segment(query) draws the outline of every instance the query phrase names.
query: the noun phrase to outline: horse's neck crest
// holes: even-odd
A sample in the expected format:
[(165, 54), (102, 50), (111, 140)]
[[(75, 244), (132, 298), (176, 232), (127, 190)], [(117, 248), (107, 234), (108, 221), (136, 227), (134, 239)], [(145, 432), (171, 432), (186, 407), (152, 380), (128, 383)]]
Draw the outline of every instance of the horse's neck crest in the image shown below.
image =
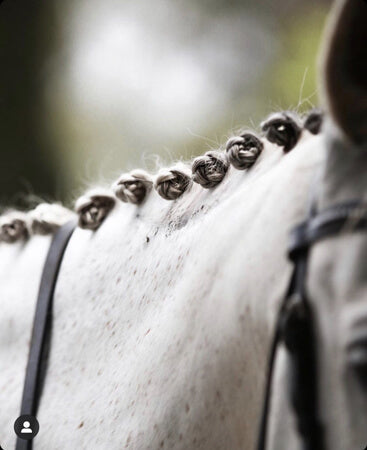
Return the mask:
[[(75, 211), (79, 218), (78, 225), (85, 229), (96, 230), (114, 207), (117, 200), (138, 205), (142, 204), (153, 189), (163, 198), (167, 200), (175, 200), (181, 197), (195, 183), (206, 189), (211, 189), (217, 186), (225, 178), (230, 165), (239, 170), (250, 170), (254, 166), (264, 147), (265, 140), (282, 147), (285, 154), (295, 148), (304, 130), (317, 135), (321, 129), (323, 114), (318, 110), (313, 110), (302, 119), (293, 112), (284, 112), (272, 114), (261, 124), (262, 137), (251, 131), (242, 132), (239, 136), (231, 137), (227, 142), (224, 150), (212, 150), (194, 159), (191, 165), (180, 163), (173, 167), (160, 170), (156, 176), (151, 175), (144, 170), (138, 169), (121, 175), (109, 189), (97, 188), (88, 191), (75, 202)], [(73, 213), (59, 204), (42, 204), (28, 213), (17, 211), (6, 212), (0, 219), (0, 241), (11, 243), (22, 240), (33, 234), (50, 234), (73, 217)]]

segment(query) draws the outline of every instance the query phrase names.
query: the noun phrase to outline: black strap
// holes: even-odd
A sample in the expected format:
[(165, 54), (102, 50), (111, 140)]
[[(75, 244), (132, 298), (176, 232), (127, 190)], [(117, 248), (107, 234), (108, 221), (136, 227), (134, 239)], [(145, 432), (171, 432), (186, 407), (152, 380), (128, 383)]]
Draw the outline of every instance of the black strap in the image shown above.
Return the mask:
[(344, 231), (346, 232), (366, 230), (367, 226), (367, 205), (357, 200), (353, 200), (332, 206), (326, 209), (298, 225), (291, 232), (289, 246), (289, 257), (293, 260), (300, 251), (307, 249), (316, 242), (329, 237), (334, 236)]
[(279, 345), (282, 341), (283, 337), (283, 323), (286, 311), (287, 305), (290, 300), (292, 295), (295, 291), (297, 283), (297, 278), (299, 278), (297, 267), (294, 267), (289, 285), (278, 314), (275, 327), (274, 336), (272, 342), (268, 359), (268, 363), (266, 380), (265, 393), (262, 410), (260, 421), (258, 445), (257, 450), (265, 450), (268, 431), (268, 418), (270, 410), (270, 404), (272, 393), (273, 376), (277, 352)]
[(317, 370), (313, 315), (305, 287), (309, 248), (316, 242), (344, 231), (358, 231), (367, 229), (367, 205), (359, 200), (352, 200), (329, 207), (318, 213), (315, 202), (312, 203), (308, 219), (297, 226), (290, 232), (289, 255), (294, 264), (294, 268), (289, 286), (279, 311), (269, 357), (264, 400), (259, 431), (258, 450), (265, 450), (266, 446), (268, 419), (272, 389), (272, 380), (278, 347), (281, 342), (285, 344), (290, 360), (291, 377), (290, 382), (290, 399), (296, 418), (297, 427), (301, 437), (304, 450), (320, 450), (324, 448), (324, 442), (322, 425), (318, 413)]
[(303, 250), (298, 255), (289, 286), (278, 315), (275, 333), (272, 344), (268, 366), (265, 396), (260, 424), (258, 450), (266, 450), (266, 445), (268, 421), (272, 391), (273, 377), (277, 351), (281, 342), (285, 345), (290, 361), (290, 368), (289, 399), (295, 414), (296, 424), (301, 440), (303, 450), (323, 450), (324, 446), (323, 435), (323, 428), (318, 413), (317, 365), (315, 343), (313, 314), (305, 292), (305, 283), (307, 266), (308, 250)]
[[(276, 358), (278, 347), (280, 343), (282, 338), (281, 333), (281, 322), (280, 318), (282, 313), (280, 311), (279, 313), (275, 328), (274, 335), (272, 342), (268, 359), (268, 363), (266, 379), (265, 392), (260, 420), (260, 424), (259, 429), (257, 450), (265, 450), (266, 448), (268, 432), (268, 418), (270, 410), (270, 404), (272, 393), (273, 376)], [(292, 275), (292, 279), (295, 277)]]
[(367, 229), (367, 205), (358, 200), (351, 200), (328, 208), (319, 213), (313, 201), (308, 219), (293, 229), (291, 233), (289, 247), (289, 256), (294, 264), (294, 269), (286, 295), (279, 311), (269, 359), (265, 395), (259, 433), (258, 450), (265, 450), (266, 446), (268, 415), (269, 414), (273, 372), (275, 364), (277, 349), (281, 341), (285, 344), (290, 360), (291, 377), (290, 388), (290, 399), (296, 418), (297, 427), (301, 437), (303, 449), (319, 450), (324, 448), (323, 428), (318, 413), (317, 366), (314, 323), (312, 309), (307, 297), (305, 285), (309, 248), (316, 242), (344, 231), (358, 231)]
[[(298, 288), (305, 284), (302, 280), (302, 285), (298, 285), (295, 291), (289, 298), (282, 320), (281, 329), (283, 341), (288, 354), (290, 375), (289, 384), (289, 399), (295, 415), (295, 422), (302, 444), (302, 450), (324, 450), (324, 442), (323, 426), (319, 416), (318, 397), (316, 339), (315, 335), (313, 311), (305, 293)], [(307, 254), (304, 259), (298, 262), (296, 269), (304, 281), (307, 268)]]
[[(71, 221), (64, 225), (55, 233), (48, 252), (42, 275), (34, 319), (32, 335), (22, 399), (21, 410), (21, 415), (36, 415), (45, 377), (48, 357), (51, 332), (53, 297), (56, 283), (64, 252), (68, 242), (76, 226), (76, 221)], [(16, 450), (32, 450), (32, 440), (26, 441), (18, 437), (16, 446)]]

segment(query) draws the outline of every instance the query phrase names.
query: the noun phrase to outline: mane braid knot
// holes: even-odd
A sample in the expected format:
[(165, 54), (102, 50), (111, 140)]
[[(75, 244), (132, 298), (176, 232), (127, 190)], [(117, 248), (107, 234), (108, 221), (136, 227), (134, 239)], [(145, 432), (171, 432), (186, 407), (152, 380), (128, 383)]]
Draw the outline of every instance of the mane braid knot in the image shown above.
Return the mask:
[(112, 188), (115, 194), (121, 201), (130, 203), (138, 205), (142, 203), (146, 196), (151, 190), (153, 185), (153, 180), (149, 174), (142, 170), (134, 170), (127, 174), (121, 175), (119, 179), (115, 182)]
[(281, 112), (273, 114), (261, 124), (261, 128), (264, 133), (266, 138), (271, 142), (281, 146), (286, 153), (293, 149), (297, 144), (302, 132), (302, 125), (298, 117), (294, 114), (290, 112)]
[(182, 166), (169, 169), (164, 169), (159, 172), (154, 182), (154, 186), (158, 193), (161, 197), (167, 200), (174, 200), (180, 197), (192, 184), (191, 174), (187, 168)]
[(47, 235), (52, 234), (65, 223), (70, 220), (74, 217), (74, 213), (60, 204), (56, 203), (51, 204), (47, 203), (41, 203), (33, 210), (28, 213), (30, 222), (30, 230), (32, 234)]
[(199, 184), (204, 188), (208, 189), (216, 186), (222, 181), (228, 170), (229, 165), (227, 157), (224, 153), (216, 151), (210, 151), (201, 156), (194, 159), (192, 166), (193, 181)]
[(0, 242), (13, 243), (28, 238), (29, 234), (27, 215), (25, 213), (18, 211), (10, 211), (0, 218)]
[(322, 110), (318, 109), (312, 109), (308, 114), (304, 121), (303, 127), (306, 129), (311, 133), (315, 135), (319, 134), (321, 130), (323, 122), (324, 116), (324, 114)]
[(86, 229), (94, 230), (98, 229), (109, 213), (115, 205), (116, 201), (114, 196), (110, 191), (103, 189), (95, 189), (88, 192), (77, 200), (74, 208), (79, 216), (78, 224), (81, 228)]
[(228, 140), (226, 146), (226, 150), (229, 162), (237, 169), (242, 170), (248, 169), (254, 164), (261, 153), (263, 149), (263, 143), (254, 133), (250, 132), (246, 132), (239, 136), (233, 137)]

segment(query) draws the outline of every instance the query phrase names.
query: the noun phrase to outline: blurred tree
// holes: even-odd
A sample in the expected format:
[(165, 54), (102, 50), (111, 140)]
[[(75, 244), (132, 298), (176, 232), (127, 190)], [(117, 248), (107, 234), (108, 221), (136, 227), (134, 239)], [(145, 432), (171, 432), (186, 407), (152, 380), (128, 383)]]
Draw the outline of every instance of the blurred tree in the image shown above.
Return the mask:
[(43, 130), (42, 87), (44, 80), (44, 67), (52, 45), (54, 29), (52, 19), (47, 2), (36, 0), (21, 1), (17, 0), (8, 0), (0, 4), (0, 59), (1, 63), (0, 78), (0, 146), (1, 152), (0, 175), (0, 201), (2, 206), (12, 205), (23, 206), (27, 195), (35, 192), (39, 195), (56, 195), (55, 174), (55, 168), (51, 154), (43, 137)]

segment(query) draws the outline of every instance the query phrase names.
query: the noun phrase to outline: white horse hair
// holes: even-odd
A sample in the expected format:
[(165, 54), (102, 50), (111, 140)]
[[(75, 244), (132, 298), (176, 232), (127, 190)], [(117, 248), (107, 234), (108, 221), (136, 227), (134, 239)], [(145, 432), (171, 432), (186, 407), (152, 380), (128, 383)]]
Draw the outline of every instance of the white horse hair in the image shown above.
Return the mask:
[[(67, 247), (56, 286), (50, 358), (38, 415), (40, 431), (34, 442), (34, 450), (93, 449), (247, 449), (255, 448), (264, 389), (267, 358), (277, 310), (292, 272), (286, 253), (289, 229), (306, 217), (310, 193), (315, 193), (320, 208), (353, 198), (366, 199), (367, 175), (367, 3), (362, 0), (341, 0), (335, 8), (325, 45), (323, 78), (326, 115), (325, 124), (321, 127), (323, 115), (317, 110), (302, 118), (291, 112), (276, 113), (261, 124), (262, 137), (250, 131), (229, 139), (223, 150), (211, 151), (187, 164), (180, 163), (153, 176), (140, 169), (121, 176), (110, 189), (95, 188), (78, 199), (74, 207), (80, 222)], [(321, 410), (328, 450), (362, 449), (366, 446), (367, 392), (348, 363), (353, 357), (345, 350), (359, 332), (367, 337), (367, 244), (363, 232), (326, 239), (312, 250), (307, 284), (317, 319), (317, 337), (319, 342)], [(1, 296), (0, 351), (0, 444), (7, 450), (15, 447), (14, 420), (18, 418), (38, 287), (52, 232), (75, 215), (59, 205), (45, 205), (28, 213), (10, 211), (0, 218), (0, 290)], [(286, 353), (282, 349), (276, 365), (268, 444), (269, 449), (296, 450), (301, 449), (286, 391), (288, 364)]]

